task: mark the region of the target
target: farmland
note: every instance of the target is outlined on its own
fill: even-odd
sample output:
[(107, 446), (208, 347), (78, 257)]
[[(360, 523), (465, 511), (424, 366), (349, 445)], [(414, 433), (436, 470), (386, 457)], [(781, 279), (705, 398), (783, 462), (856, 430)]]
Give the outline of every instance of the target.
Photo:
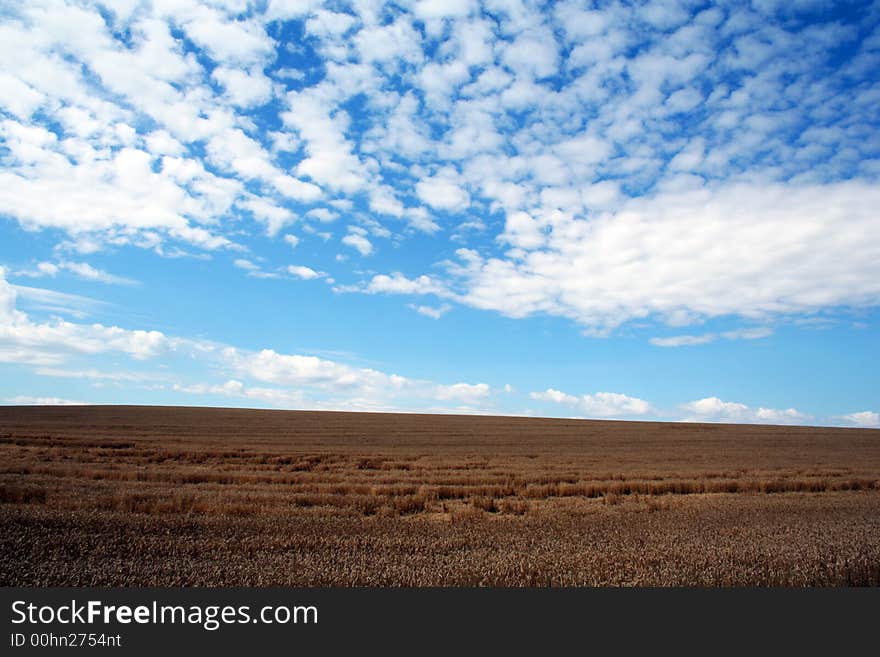
[(880, 430), (619, 422), (525, 418), (108, 406), (104, 407), (0, 407), (0, 585), (86, 585), (559, 586), (614, 585), (687, 586), (880, 585)]

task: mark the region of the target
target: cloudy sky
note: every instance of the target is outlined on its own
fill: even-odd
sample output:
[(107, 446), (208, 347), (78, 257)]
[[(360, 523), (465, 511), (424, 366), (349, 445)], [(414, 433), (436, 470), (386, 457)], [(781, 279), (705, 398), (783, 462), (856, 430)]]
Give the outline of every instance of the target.
[(577, 2), (430, 0), (312, 2), (308, 0), (106, 2), (31, 0), (0, 2), (0, 403), (131, 403), (528, 414), (552, 416), (880, 426), (880, 3), (812, 0)]

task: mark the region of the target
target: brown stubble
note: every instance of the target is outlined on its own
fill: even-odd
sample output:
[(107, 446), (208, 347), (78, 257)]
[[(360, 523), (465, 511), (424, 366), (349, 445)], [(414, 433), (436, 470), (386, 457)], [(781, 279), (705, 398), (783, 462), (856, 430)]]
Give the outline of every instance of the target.
[(151, 407), (0, 407), (0, 584), (210, 585), (819, 585), (880, 583), (880, 432), (874, 430), (582, 421), (495, 417), (266, 411)]

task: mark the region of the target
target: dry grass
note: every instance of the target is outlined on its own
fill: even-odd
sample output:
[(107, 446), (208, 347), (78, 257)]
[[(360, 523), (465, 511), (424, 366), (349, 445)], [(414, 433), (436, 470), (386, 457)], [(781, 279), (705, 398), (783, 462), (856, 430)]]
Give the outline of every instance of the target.
[(677, 585), (880, 584), (880, 431), (862, 430), (546, 420), (537, 419), (123, 407), (33, 408), (0, 408), (0, 584), (241, 585), (532, 585), (629, 584)]

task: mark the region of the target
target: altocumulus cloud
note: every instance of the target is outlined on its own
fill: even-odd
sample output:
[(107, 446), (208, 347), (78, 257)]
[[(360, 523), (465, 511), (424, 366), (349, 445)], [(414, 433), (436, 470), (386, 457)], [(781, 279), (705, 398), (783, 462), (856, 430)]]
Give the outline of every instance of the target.
[[(3, 20), (0, 53), (0, 134), (5, 144), (0, 182), (0, 212), (28, 228), (53, 228), (69, 233), (74, 246), (91, 249), (128, 244), (167, 252), (169, 242), (184, 242), (203, 250), (238, 248), (235, 234), (241, 220), (251, 220), (273, 239), (286, 224), (345, 216), (341, 242), (366, 257), (377, 250), (350, 209), (357, 205), (388, 225), (378, 235), (400, 239), (401, 230), (433, 232), (486, 216), (499, 228), (493, 243), (461, 249), (437, 285), (393, 293), (441, 294), (451, 301), (515, 317), (546, 314), (568, 318), (599, 335), (635, 320), (671, 321), (731, 316), (755, 320), (832, 308), (876, 306), (880, 300), (878, 149), (874, 132), (874, 72), (880, 41), (869, 36), (877, 15), (856, 12), (844, 21), (778, 20), (776, 3), (720, 3), (700, 10), (675, 1), (631, 6), (613, 3), (592, 10), (567, 0), (548, 6), (468, 2), (391, 4), (313, 2), (112, 4), (40, 0), (10, 7)], [(282, 24), (293, 23), (303, 36), (293, 44), (278, 40)], [(78, 274), (110, 282), (108, 275), (82, 267)], [(830, 43), (846, 46), (845, 62), (836, 61)], [(377, 291), (375, 279), (343, 288)], [(309, 55), (294, 64), (288, 47)]]
[[(96, 258), (123, 248), (149, 249), (162, 256), (199, 255), (240, 268), (248, 278), (319, 279), (337, 292), (395, 295), (422, 315), (438, 318), (456, 304), (516, 318), (560, 317), (588, 335), (606, 336), (648, 326), (655, 346), (672, 347), (768, 337), (771, 327), (880, 306), (880, 142), (876, 139), (880, 18), (871, 3), (857, 3), (827, 16), (808, 3), (610, 2), (586, 9), (582, 2), (296, 2), (122, 3), (34, 0), (8, 4), (0, 22), (0, 220), (60, 238), (52, 257), (41, 256), (33, 275), (124, 285), (135, 283)], [(54, 367), (72, 357), (112, 353), (141, 362), (192, 353), (223, 370), (223, 382), (178, 383), (179, 392), (270, 400), (270, 385), (346, 389), (348, 404), (383, 405), (393, 394), (474, 404), (491, 404), (494, 389), (456, 388), (355, 368), (340, 375), (337, 362), (314, 365), (330, 378), (298, 377), (312, 367), (303, 361), (148, 331), (54, 319), (40, 322), (18, 309), (15, 298), (42, 299), (45, 308), (83, 302), (72, 295), (5, 283), (0, 291), (3, 359)], [(596, 416), (645, 416), (656, 410), (649, 402), (614, 392), (568, 395), (551, 388), (533, 400)], [(749, 407), (708, 397), (678, 409), (689, 417), (743, 421), (803, 421), (801, 411)], [(867, 426), (876, 423), (875, 411), (858, 411), (836, 421)], [(744, 327), (695, 328), (716, 319)], [(293, 246), (299, 263), (287, 264)]]

